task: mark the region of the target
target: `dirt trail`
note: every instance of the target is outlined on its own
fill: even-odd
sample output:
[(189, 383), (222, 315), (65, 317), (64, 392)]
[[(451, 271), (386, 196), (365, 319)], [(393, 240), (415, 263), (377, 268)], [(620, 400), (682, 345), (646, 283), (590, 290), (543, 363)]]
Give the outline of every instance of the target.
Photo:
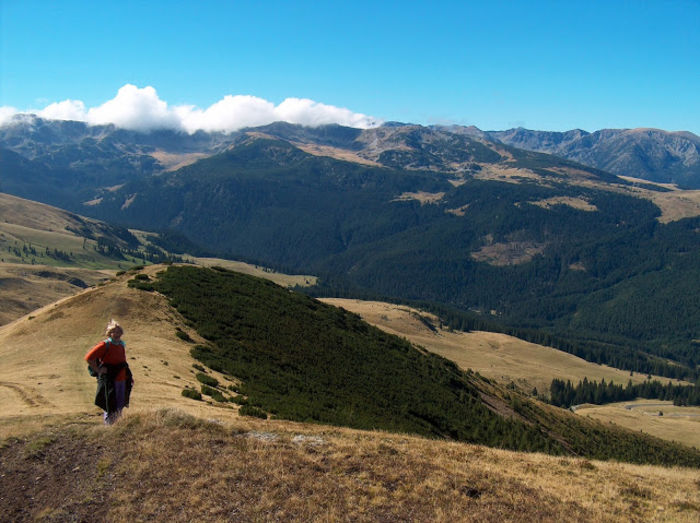
[(37, 407), (44, 406), (53, 407), (53, 405), (40, 394), (36, 390), (32, 390), (29, 388), (16, 383), (0, 382), (0, 387), (4, 387), (16, 393), (16, 394), (25, 405), (29, 407)]

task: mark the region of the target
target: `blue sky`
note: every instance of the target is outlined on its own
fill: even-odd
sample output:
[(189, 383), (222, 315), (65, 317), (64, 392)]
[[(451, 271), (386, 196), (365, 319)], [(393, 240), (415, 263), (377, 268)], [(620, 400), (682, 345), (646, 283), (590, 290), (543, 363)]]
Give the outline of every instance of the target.
[(517, 126), (549, 130), (651, 127), (700, 133), (700, 1), (610, 1), (354, 2), (114, 1), (67, 1), (0, 0), (0, 106), (32, 111), (66, 99), (81, 101), (87, 110), (113, 99), (126, 83), (141, 89), (151, 86), (169, 107), (188, 105), (204, 111), (228, 95), (250, 95), (277, 105), (289, 98), (302, 98), (382, 119), (418, 123), (454, 123), (488, 129), (504, 129)]

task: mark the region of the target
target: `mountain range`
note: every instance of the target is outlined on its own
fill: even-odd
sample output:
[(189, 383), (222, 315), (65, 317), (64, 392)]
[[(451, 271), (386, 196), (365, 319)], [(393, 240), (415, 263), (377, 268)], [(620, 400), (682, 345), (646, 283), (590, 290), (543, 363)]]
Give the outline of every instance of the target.
[(533, 131), (521, 128), (485, 133), (487, 137), (515, 147), (557, 155), (586, 165), (608, 171), (615, 174), (644, 179), (661, 183), (671, 183), (691, 189), (700, 189), (700, 137), (688, 132), (670, 132), (657, 129), (640, 128), (636, 129), (605, 129), (591, 133), (580, 130), (561, 132)]
[(327, 295), (379, 297), (418, 302), (439, 308), (461, 325), (484, 325), (543, 342), (594, 361), (636, 371), (693, 379), (697, 377), (700, 306), (695, 298), (700, 292), (700, 193), (643, 180), (626, 178), (558, 156), (520, 149), (473, 128), (426, 127), (393, 123), (364, 131), (335, 125), (312, 128), (280, 123), (229, 134), (185, 134), (168, 131), (145, 133), (26, 117), (0, 129), (0, 188), (5, 192), (49, 203), (121, 226), (163, 232), (161, 247), (176, 252), (222, 255), (322, 277), (314, 292)]

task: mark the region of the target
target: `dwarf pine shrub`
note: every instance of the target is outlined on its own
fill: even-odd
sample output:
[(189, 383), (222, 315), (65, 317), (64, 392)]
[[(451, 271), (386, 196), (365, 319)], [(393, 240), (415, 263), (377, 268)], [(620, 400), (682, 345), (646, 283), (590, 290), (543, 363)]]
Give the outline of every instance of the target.
[(196, 374), (196, 379), (201, 383), (212, 387), (216, 387), (219, 385), (219, 381), (215, 378), (201, 372)]
[(182, 396), (196, 400), (200, 400), (203, 398), (202, 397), (201, 393), (193, 389), (186, 388), (181, 391)]
[(249, 416), (260, 418), (263, 419), (267, 419), (267, 415), (264, 411), (257, 407), (249, 405), (243, 405), (239, 410), (240, 415)]

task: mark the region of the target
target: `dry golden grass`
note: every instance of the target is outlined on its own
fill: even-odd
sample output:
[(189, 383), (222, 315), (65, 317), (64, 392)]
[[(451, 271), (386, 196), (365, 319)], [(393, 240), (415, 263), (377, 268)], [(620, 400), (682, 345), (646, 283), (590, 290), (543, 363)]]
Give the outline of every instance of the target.
[(318, 277), (309, 275), (290, 275), (274, 271), (263, 267), (242, 262), (215, 258), (194, 258), (195, 263), (207, 267), (218, 266), (241, 273), (263, 278), (270, 280), (279, 285), (288, 287), (301, 286), (308, 286), (315, 285)]
[[(37, 310), (0, 328), (0, 401), (0, 420), (20, 416), (41, 420), (44, 416), (99, 412), (92, 406), (96, 380), (88, 375), (83, 357), (89, 349), (104, 338), (104, 329), (108, 319), (115, 318), (124, 326), (128, 358), (136, 383), (132, 397), (132, 408), (137, 411), (154, 405), (182, 406), (181, 390), (187, 385), (199, 388), (192, 365), (194, 361), (189, 354), (191, 344), (176, 337), (176, 327), (182, 328), (195, 340), (202, 341), (167, 304), (165, 298), (156, 293), (147, 293), (127, 288), (126, 281), (133, 276), (125, 273), (112, 284), (90, 289)], [(219, 407), (204, 402), (186, 401), (183, 408), (196, 415), (207, 416), (210, 411), (219, 412), (224, 409), (235, 413), (234, 406)], [(0, 423), (0, 436), (15, 433), (22, 428), (15, 423)], [(153, 266), (145, 269), (145, 273), (153, 273), (163, 267)], [(222, 382), (223, 376), (211, 373)]]
[[(659, 208), (661, 213), (658, 219), (661, 223), (666, 223), (700, 215), (700, 190), (682, 190), (671, 184), (657, 184), (643, 180), (626, 177), (621, 178), (647, 185), (651, 184), (661, 186), (671, 190), (667, 192), (654, 191), (640, 187), (633, 187), (625, 185), (617, 185), (601, 182), (591, 177), (591, 174), (581, 170), (572, 168), (555, 168), (551, 170), (567, 175), (569, 184), (609, 191), (613, 191), (649, 200)], [(547, 181), (541, 176), (527, 169), (509, 167), (503, 164), (484, 164), (480, 172), (474, 175), (476, 179), (493, 180), (514, 183), (518, 183), (523, 179), (530, 179), (546, 186)], [(580, 210), (594, 210), (587, 208), (583, 208)], [(569, 204), (574, 202), (563, 202)]]
[(444, 197), (445, 193), (443, 192), (434, 193), (430, 193), (422, 191), (417, 192), (405, 192), (400, 195), (392, 201), (417, 201), (421, 203), (421, 205), (430, 204), (436, 204)]
[(528, 169), (511, 167), (505, 164), (481, 164), (482, 169), (473, 175), (475, 179), (484, 180), (499, 181), (511, 183), (519, 183), (524, 179), (535, 181), (545, 185), (543, 177)]
[(204, 158), (211, 156), (210, 154), (204, 153), (171, 153), (160, 150), (156, 150), (150, 154), (154, 158), (164, 167), (166, 171), (174, 171), (188, 165), (190, 165)]
[(61, 298), (75, 294), (80, 288), (68, 283), (68, 279), (77, 278), (81, 280), (87, 285), (91, 286), (110, 277), (115, 272), (75, 268), (65, 268), (40, 265), (34, 265), (7, 263), (0, 263), (0, 286), (2, 290), (2, 295), (0, 299), (0, 325), (3, 325), (42, 306), (52, 303)]
[(566, 197), (553, 197), (529, 203), (539, 206), (543, 208), (548, 209), (556, 205), (566, 205), (575, 209), (589, 212), (598, 211), (597, 207), (589, 202), (582, 198)]
[(283, 422), (242, 419), (204, 421), (170, 409), (136, 415), (129, 413), (112, 428), (88, 427), (84, 418), (69, 420), (21, 440), (8, 440), (0, 446), (0, 483), (6, 511), (14, 520), (69, 516), (113, 520), (226, 521), (563, 521), (696, 521), (700, 514), (700, 476), (696, 470), (639, 466), (504, 451), (466, 444), (437, 441), (402, 435)]
[(696, 190), (692, 191), (688, 190), (680, 190), (665, 193), (649, 191), (645, 191), (647, 197), (661, 209), (662, 213), (658, 220), (663, 223), (667, 223), (685, 218), (699, 216), (700, 214), (700, 191)]
[(0, 224), (14, 224), (33, 229), (58, 232), (66, 232), (66, 227), (71, 226), (75, 226), (77, 222), (65, 211), (43, 204), (2, 193), (0, 193)]
[[(664, 439), (677, 442), (700, 449), (700, 407), (676, 407), (669, 401), (641, 399), (636, 401), (616, 403), (601, 406), (587, 405), (576, 410), (577, 414), (589, 417), (606, 423), (610, 422), (637, 431), (642, 431), (648, 434)], [(662, 417), (658, 414), (662, 412)]]
[(309, 154), (316, 156), (330, 157), (338, 160), (361, 164), (362, 165), (381, 167), (381, 164), (375, 161), (360, 156), (354, 151), (339, 148), (335, 147), (312, 144), (292, 143), (296, 147)]
[[(239, 417), (235, 406), (193, 401), (180, 395), (185, 385), (197, 387), (188, 344), (175, 335), (177, 325), (198, 340), (160, 295), (127, 288), (128, 273), (106, 285), (90, 289), (0, 327), (0, 491), (3, 509), (11, 520), (76, 517), (118, 520), (283, 520), (548, 521), (697, 520), (700, 507), (700, 474), (692, 470), (634, 466), (511, 452), (382, 432), (367, 432), (317, 425)], [(116, 427), (102, 428), (98, 410), (92, 404), (96, 382), (87, 375), (83, 354), (103, 337), (104, 324), (113, 316), (124, 324), (128, 358), (136, 380), (131, 406)], [(377, 303), (372, 310), (410, 338), (427, 339), (424, 325), (402, 312)], [(443, 332), (435, 338), (458, 336), (469, 335)], [(148, 267), (143, 271), (152, 275), (162, 267)], [(459, 349), (447, 342), (442, 349)], [(212, 372), (224, 384), (227, 379)]]
[[(630, 379), (635, 383), (642, 383), (647, 377), (639, 374), (631, 376), (629, 372), (602, 365), (598, 365), (558, 350), (528, 342), (503, 334), (477, 331), (471, 332), (451, 331), (438, 328), (439, 322), (435, 316), (408, 307), (379, 302), (324, 297), (323, 302), (335, 305), (360, 315), (363, 319), (387, 332), (404, 337), (410, 341), (455, 362), (463, 369), (472, 369), (489, 378), (505, 383), (512, 381), (529, 393), (535, 386), (541, 394), (548, 390), (552, 379), (557, 378), (571, 381), (576, 383), (585, 377), (599, 381), (603, 379), (625, 385)], [(417, 313), (433, 320), (437, 332), (430, 330), (416, 317)], [(654, 377), (665, 383), (669, 381), (666, 377)]]

